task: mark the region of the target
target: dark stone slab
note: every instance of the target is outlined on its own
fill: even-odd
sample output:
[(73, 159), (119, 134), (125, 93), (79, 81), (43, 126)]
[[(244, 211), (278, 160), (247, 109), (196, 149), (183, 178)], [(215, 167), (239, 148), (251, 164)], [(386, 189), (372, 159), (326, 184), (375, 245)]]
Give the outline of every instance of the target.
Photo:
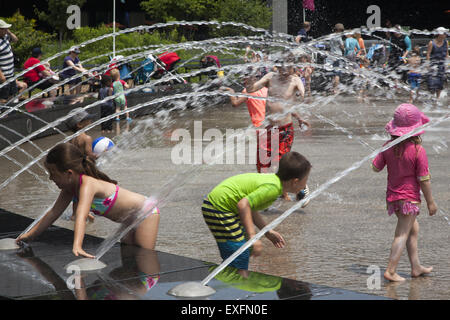
[[(0, 299), (39, 300), (43, 299), (60, 300), (88, 299), (92, 300), (127, 299), (174, 300), (178, 299), (166, 293), (176, 285), (189, 281), (202, 281), (216, 266), (215, 264), (158, 251), (143, 249), (134, 246), (115, 244), (100, 260), (107, 265), (104, 269), (93, 272), (83, 273), (79, 282), (75, 272), (64, 268), (71, 262), (77, 259), (71, 252), (73, 236), (73, 231), (53, 226), (46, 231), (33, 242), (24, 248), (17, 250), (0, 251)], [(329, 299), (338, 300), (350, 299), (363, 300), (383, 299), (385, 298), (336, 288), (332, 288), (250, 271), (247, 278), (240, 277), (235, 268), (228, 267), (207, 284), (216, 290), (215, 294), (204, 299), (213, 300), (270, 300), (277, 299), (325, 300)], [(0, 238), (16, 237), (34, 220), (0, 209)], [(93, 253), (103, 240), (86, 234), (83, 245), (85, 250)], [(70, 285), (78, 287), (71, 290)]]

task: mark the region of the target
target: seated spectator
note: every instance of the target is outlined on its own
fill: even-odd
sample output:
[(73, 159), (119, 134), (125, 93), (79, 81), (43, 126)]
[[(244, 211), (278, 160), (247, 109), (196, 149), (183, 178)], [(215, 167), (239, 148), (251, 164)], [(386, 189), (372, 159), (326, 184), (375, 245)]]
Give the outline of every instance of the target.
[[(26, 83), (30, 87), (34, 85), (44, 79), (47, 79), (39, 84), (35, 87), (44, 90), (50, 87), (54, 84), (51, 80), (54, 76), (53, 72), (49, 69), (48, 64), (44, 64), (36, 67), (29, 71), (24, 74), (24, 78)], [(23, 66), (24, 70), (25, 70), (37, 64), (39, 64), (42, 57), (42, 52), (40, 48), (33, 48), (32, 51), (31, 58), (27, 59)], [(49, 95), (53, 97), (56, 96), (56, 90), (51, 90)]]
[[(61, 79), (67, 79), (75, 76), (77, 72), (86, 72), (87, 70), (82, 66), (78, 57), (80, 51), (77, 47), (70, 49), (69, 55), (65, 57), (63, 65), (64, 72), (63, 70), (60, 75)], [(68, 82), (69, 86), (70, 94), (81, 94), (81, 86), (80, 84), (82, 80), (81, 77), (76, 77), (78, 78), (73, 79)]]

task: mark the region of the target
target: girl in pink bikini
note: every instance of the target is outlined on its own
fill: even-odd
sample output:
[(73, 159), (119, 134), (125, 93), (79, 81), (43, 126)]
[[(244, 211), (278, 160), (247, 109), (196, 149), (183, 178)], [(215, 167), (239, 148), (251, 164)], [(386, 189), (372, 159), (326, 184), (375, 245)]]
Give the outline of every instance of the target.
[[(384, 276), (389, 281), (402, 281), (406, 280), (395, 272), (403, 251), (406, 246), (411, 266), (411, 275), (415, 277), (432, 272), (432, 267), (423, 267), (419, 261), (417, 244), (419, 225), (416, 218), (420, 210), (420, 191), (422, 189), (430, 217), (436, 213), (437, 207), (433, 199), (431, 191), (431, 180), (426, 152), (422, 145), (420, 136), (425, 131), (421, 131), (407, 139), (377, 155), (372, 163), (373, 170), (379, 172), (387, 165), (388, 177), (386, 198), (388, 215), (396, 214), (398, 220), (392, 245), (388, 266)], [(393, 119), (386, 126), (386, 131), (393, 137), (386, 144), (401, 136), (406, 134), (430, 121), (417, 107), (411, 104), (401, 104), (396, 108)]]
[[(81, 255), (90, 258), (94, 258), (94, 256), (85, 252), (82, 248), (85, 232), (86, 220), (90, 211), (114, 221), (119, 222), (129, 221), (144, 211), (151, 210), (155, 203), (144, 196), (119, 187), (116, 181), (111, 179), (97, 168), (94, 159), (85, 155), (75, 146), (69, 143), (62, 143), (51, 149), (46, 158), (45, 165), (50, 174), (50, 178), (61, 190), (58, 198), (53, 206), (39, 222), (28, 232), (18, 238), (16, 242), (25, 241), (30, 241), (49, 227), (64, 211), (73, 199), (74, 205), (74, 211), (76, 216), (74, 232), (73, 253), (77, 256)], [(159, 210), (155, 207), (150, 215), (145, 218), (140, 224), (121, 239), (123, 243), (135, 245), (148, 249), (154, 249), (158, 230), (160, 216)]]

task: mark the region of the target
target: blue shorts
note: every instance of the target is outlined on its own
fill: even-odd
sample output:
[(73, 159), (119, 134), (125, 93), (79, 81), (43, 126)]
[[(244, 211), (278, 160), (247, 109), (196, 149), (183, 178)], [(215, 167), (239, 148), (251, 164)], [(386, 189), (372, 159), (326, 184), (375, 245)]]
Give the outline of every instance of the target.
[[(221, 242), (217, 242), (217, 243), (222, 259), (225, 260), (246, 243), (247, 241), (244, 240), (239, 242), (231, 241)], [(249, 261), (250, 257), (250, 250), (246, 249), (229, 264), (238, 269), (244, 270), (248, 270)]]
[(413, 73), (409, 73), (408, 76), (408, 82), (410, 85), (411, 89), (414, 89), (419, 88), (421, 80), (421, 74)]

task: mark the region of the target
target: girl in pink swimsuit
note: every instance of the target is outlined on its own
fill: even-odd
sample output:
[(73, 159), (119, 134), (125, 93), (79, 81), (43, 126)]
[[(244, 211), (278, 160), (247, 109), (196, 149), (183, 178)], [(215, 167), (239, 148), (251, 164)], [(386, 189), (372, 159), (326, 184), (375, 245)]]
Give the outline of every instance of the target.
[(81, 255), (90, 258), (94, 258), (94, 256), (85, 252), (82, 248), (87, 218), (90, 211), (116, 222), (132, 222), (136, 218), (146, 214), (148, 215), (138, 226), (123, 237), (121, 241), (125, 243), (139, 246), (148, 249), (154, 249), (158, 230), (160, 215), (154, 201), (144, 196), (119, 187), (116, 181), (111, 179), (97, 168), (94, 159), (85, 155), (75, 146), (69, 143), (64, 143), (56, 146), (49, 152), (46, 158), (45, 165), (50, 174), (50, 178), (61, 190), (58, 198), (53, 206), (45, 215), (30, 231), (19, 237), (16, 241), (30, 241), (49, 227), (64, 211), (73, 199), (74, 203), (74, 211), (76, 216), (74, 232), (73, 253), (77, 256)]
[[(373, 170), (379, 172), (387, 165), (388, 177), (386, 196), (388, 215), (396, 214), (398, 220), (388, 266), (384, 276), (389, 281), (402, 281), (406, 280), (395, 272), (403, 251), (406, 246), (411, 264), (411, 275), (415, 277), (432, 272), (432, 267), (424, 267), (419, 263), (417, 244), (419, 227), (416, 217), (419, 213), (421, 200), (420, 195), (420, 189), (423, 192), (430, 216), (436, 213), (437, 207), (433, 199), (431, 191), (431, 180), (426, 152), (422, 145), (420, 135), (424, 133), (422, 131), (377, 155), (372, 163)], [(406, 134), (430, 121), (417, 107), (411, 104), (400, 104), (395, 111), (394, 117), (386, 126), (386, 131), (393, 137), (386, 144), (397, 138)]]

